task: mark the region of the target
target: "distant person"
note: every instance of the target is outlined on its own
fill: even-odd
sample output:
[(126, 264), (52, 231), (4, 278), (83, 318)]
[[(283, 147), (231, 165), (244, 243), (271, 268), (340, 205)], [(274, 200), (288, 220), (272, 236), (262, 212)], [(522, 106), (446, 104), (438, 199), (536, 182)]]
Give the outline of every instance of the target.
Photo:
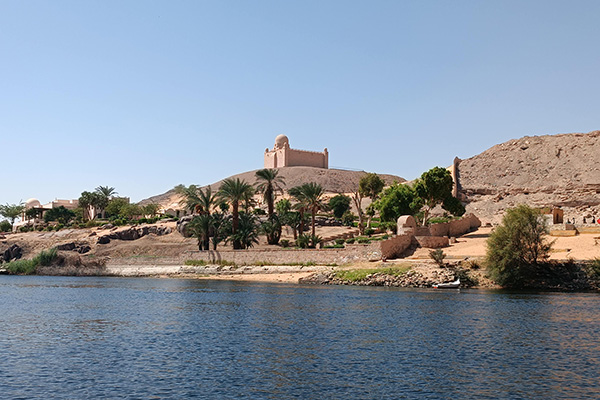
[(583, 224), (584, 224), (588, 223), (586, 221), (586, 217), (583, 217)]

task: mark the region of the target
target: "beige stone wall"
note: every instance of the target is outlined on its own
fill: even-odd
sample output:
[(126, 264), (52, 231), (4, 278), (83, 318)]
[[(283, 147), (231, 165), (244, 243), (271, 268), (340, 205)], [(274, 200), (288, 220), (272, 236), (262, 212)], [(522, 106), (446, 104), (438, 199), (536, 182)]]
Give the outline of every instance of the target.
[(381, 255), (387, 259), (391, 259), (400, 257), (405, 250), (411, 245), (412, 238), (412, 234), (404, 234), (395, 236), (387, 240), (382, 241), (380, 247), (381, 251)]
[(326, 149), (322, 152), (316, 152), (292, 149), (288, 147), (285, 147), (280, 149), (266, 150), (264, 156), (264, 168), (277, 168), (295, 166), (305, 166), (321, 168), (328, 168), (328, 153)]
[[(429, 226), (429, 232), (431, 236), (442, 236), (457, 237), (465, 234), (469, 232), (473, 229), (481, 226), (480, 220), (472, 214), (469, 214), (458, 220), (454, 220), (448, 223), (443, 223), (433, 224)], [(417, 234), (417, 236), (427, 236), (423, 234)]]
[(416, 236), (415, 238), (419, 245), (424, 248), (434, 248), (432, 249), (438, 248), (445, 247), (449, 245), (449, 241), (448, 237), (432, 236)]

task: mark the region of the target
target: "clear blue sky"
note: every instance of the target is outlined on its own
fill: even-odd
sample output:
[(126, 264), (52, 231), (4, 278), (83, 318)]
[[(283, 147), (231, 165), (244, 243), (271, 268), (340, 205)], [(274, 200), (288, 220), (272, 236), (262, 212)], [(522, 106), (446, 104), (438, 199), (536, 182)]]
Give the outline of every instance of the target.
[(79, 1), (0, 1), (0, 203), (14, 203), (34, 196), (44, 202), (57, 198), (78, 198), (81, 192), (106, 184), (135, 201), (166, 191), (177, 184), (207, 184), (240, 172), (262, 168), (264, 148), (272, 147), (276, 134), (288, 134), (292, 148), (330, 151), (330, 165), (398, 175), (411, 180), (435, 165), (448, 166), (454, 157), (468, 158), (498, 143), (523, 136), (600, 130), (600, 1), (424, 1)]

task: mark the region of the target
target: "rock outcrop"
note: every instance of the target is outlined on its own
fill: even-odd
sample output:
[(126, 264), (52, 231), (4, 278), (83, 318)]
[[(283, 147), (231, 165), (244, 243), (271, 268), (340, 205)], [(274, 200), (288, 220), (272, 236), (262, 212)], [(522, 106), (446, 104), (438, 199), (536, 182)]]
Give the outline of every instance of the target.
[(586, 134), (580, 133), (526, 137), (496, 145), (476, 156), (460, 161), (458, 169), (458, 184), (459, 194), (467, 204), (467, 211), (472, 212), (482, 218), (497, 221), (504, 209), (524, 203), (537, 207), (549, 207), (556, 206), (581, 211), (600, 212), (600, 165), (597, 161), (600, 150), (600, 131), (594, 131)]
[(13, 260), (17, 260), (21, 258), (23, 254), (23, 249), (22, 251), (21, 247), (16, 244), (12, 244), (12, 245), (2, 252), (0, 252), (0, 263), (5, 262), (9, 262)]
[(112, 239), (129, 241), (138, 239), (149, 234), (154, 234), (158, 236), (166, 235), (171, 233), (172, 229), (170, 227), (148, 226), (144, 226), (142, 227), (134, 227), (127, 229), (119, 231), (112, 232), (107, 235), (99, 236), (97, 240), (97, 244), (108, 244)]

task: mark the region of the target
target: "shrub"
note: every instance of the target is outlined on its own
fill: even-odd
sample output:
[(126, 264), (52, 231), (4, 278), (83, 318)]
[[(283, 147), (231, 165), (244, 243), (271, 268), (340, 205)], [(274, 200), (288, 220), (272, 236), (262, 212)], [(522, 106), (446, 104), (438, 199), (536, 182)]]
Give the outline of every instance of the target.
[(545, 240), (544, 235), (548, 233), (546, 222), (540, 212), (526, 205), (521, 205), (515, 208), (507, 210), (501, 225), (494, 230), (487, 242), (486, 264), (491, 278), (503, 287), (526, 287), (529, 280), (535, 277), (539, 271), (540, 264), (548, 259), (552, 243)]
[(334, 244), (336, 245), (331, 245), (323, 246), (323, 248), (328, 249), (340, 248), (344, 248), (344, 245), (342, 244)]
[(432, 260), (440, 267), (444, 265), (444, 260), (446, 256), (446, 255), (443, 251), (443, 250), (438, 248), (438, 249), (433, 250), (429, 251), (429, 255)]
[(57, 257), (57, 249), (55, 248), (51, 248), (53, 249), (42, 251), (41, 251), (39, 255), (35, 257), (32, 261), (33, 261), (37, 264), (35, 265), (47, 266), (51, 265), (53, 262)]
[(354, 282), (360, 281), (366, 279), (370, 275), (375, 274), (395, 276), (395, 277), (400, 276), (406, 273), (412, 267), (405, 265), (400, 266), (385, 268), (370, 268), (364, 269), (342, 270), (336, 271), (335, 276), (337, 278), (345, 281)]
[(343, 245), (345, 241), (344, 239), (340, 238), (341, 239), (336, 239), (335, 242), (335, 244), (339, 245)]
[(22, 274), (29, 275), (34, 274), (37, 266), (33, 260), (16, 260), (3, 265), (3, 267), (7, 269), (11, 274)]
[(280, 246), (286, 248), (290, 246), (290, 240), (284, 239), (283, 239), (279, 241)]
[(374, 234), (375, 230), (372, 228), (366, 228), (365, 230), (365, 234), (368, 236), (372, 236), (370, 235)]
[(352, 244), (356, 241), (355, 240), (354, 238), (349, 238), (348, 240), (347, 238), (345, 242), (348, 244)]
[(371, 240), (368, 238), (361, 237), (357, 239), (357, 243), (362, 244), (367, 244), (371, 243)]
[(297, 242), (297, 246), (301, 248), (314, 248), (323, 240), (317, 235), (315, 235), (303, 234), (298, 237)]
[(9, 221), (8, 220), (4, 220), (0, 222), (0, 232), (10, 232), (12, 229), (12, 227)]

